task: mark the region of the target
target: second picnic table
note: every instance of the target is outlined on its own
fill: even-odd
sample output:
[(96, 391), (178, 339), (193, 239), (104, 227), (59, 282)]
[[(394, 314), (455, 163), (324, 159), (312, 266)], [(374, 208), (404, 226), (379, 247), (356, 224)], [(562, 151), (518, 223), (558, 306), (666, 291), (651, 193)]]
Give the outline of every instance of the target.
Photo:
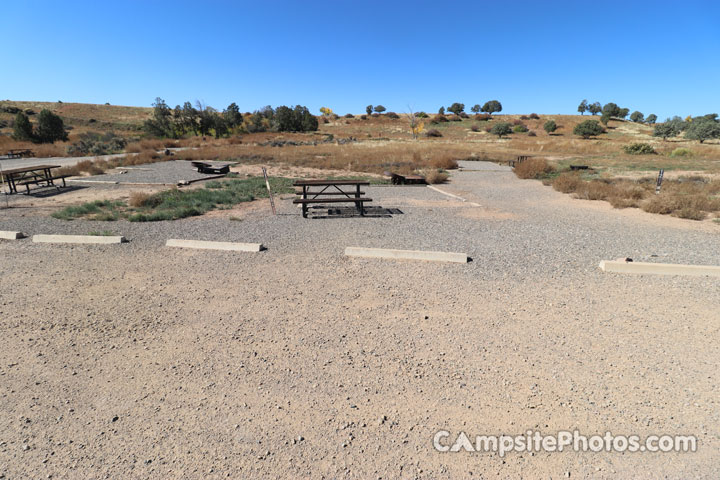
[[(373, 200), (363, 196), (365, 192), (361, 191), (361, 187), (370, 185), (368, 181), (354, 180), (340, 180), (327, 179), (325, 180), (296, 180), (293, 185), (302, 189), (298, 194), (301, 198), (296, 198), (293, 203), (302, 205), (302, 217), (307, 218), (308, 205), (312, 204), (335, 203), (354, 203), (361, 216), (365, 215), (364, 204)], [(348, 191), (340, 187), (356, 187)], [(318, 190), (311, 190), (314, 188), (321, 188)]]
[(55, 186), (54, 180), (63, 180), (63, 186), (65, 186), (65, 175), (53, 176), (52, 170), (60, 168), (58, 165), (36, 165), (6, 170), (3, 170), (1, 175), (3, 182), (7, 182), (9, 189), (9, 193), (17, 193), (17, 185), (26, 186), (29, 194), (29, 185), (34, 184), (39, 186), (42, 182), (48, 186)]

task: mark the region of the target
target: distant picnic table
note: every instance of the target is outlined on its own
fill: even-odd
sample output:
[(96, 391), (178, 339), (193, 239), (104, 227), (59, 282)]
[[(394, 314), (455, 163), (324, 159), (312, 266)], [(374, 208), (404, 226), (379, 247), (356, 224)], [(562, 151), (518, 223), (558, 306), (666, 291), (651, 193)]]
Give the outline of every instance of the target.
[(30, 192), (30, 185), (35, 185), (54, 186), (60, 188), (54, 182), (57, 180), (62, 180), (62, 186), (66, 187), (65, 179), (67, 175), (54, 175), (52, 171), (61, 167), (57, 165), (37, 165), (6, 170), (3, 170), (0, 176), (3, 182), (8, 184), (9, 188), (9, 193), (17, 193), (17, 186), (26, 186), (28, 195)]
[(13, 150), (8, 150), (6, 153), (7, 158), (35, 157), (35, 153), (31, 150), (27, 149), (11, 149)]
[(229, 173), (230, 164), (218, 165), (214, 165), (209, 163), (196, 161), (192, 161), (191, 164), (199, 173), (208, 174), (225, 174)]
[[(365, 215), (364, 204), (373, 200), (363, 196), (365, 192), (361, 191), (361, 187), (370, 185), (368, 181), (352, 180), (336, 180), (329, 179), (325, 180), (296, 180), (292, 186), (301, 187), (301, 191), (297, 192), (298, 197), (292, 203), (302, 205), (302, 217), (307, 219), (308, 207), (312, 204), (343, 203), (354, 203), (361, 216)], [(355, 189), (345, 190), (341, 187), (353, 187)]]

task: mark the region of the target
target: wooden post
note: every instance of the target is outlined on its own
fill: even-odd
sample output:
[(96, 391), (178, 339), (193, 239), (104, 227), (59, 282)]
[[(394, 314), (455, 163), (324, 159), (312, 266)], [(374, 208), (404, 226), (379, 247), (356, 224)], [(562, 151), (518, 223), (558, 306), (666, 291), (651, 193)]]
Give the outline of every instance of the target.
[(656, 184), (656, 188), (655, 193), (658, 194), (660, 193), (662, 183), (664, 175), (664, 169), (660, 169)]
[(270, 202), (273, 214), (274, 215), (276, 215), (276, 211), (273, 197), (268, 178), (267, 172), (265, 167), (262, 167), (263, 172), (266, 185), (269, 195)]

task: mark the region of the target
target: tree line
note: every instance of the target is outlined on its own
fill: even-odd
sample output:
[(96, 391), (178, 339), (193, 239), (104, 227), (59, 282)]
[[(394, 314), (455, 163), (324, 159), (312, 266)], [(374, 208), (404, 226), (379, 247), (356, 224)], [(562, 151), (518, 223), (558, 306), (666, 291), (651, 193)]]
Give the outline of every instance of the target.
[(318, 119), (310, 113), (307, 107), (298, 105), (293, 108), (282, 106), (275, 108), (268, 106), (250, 113), (242, 114), (236, 103), (231, 103), (224, 111), (219, 111), (198, 101), (194, 106), (189, 102), (185, 102), (182, 106), (178, 105), (172, 110), (163, 99), (158, 97), (153, 104), (153, 112), (151, 117), (143, 123), (143, 129), (147, 134), (156, 137), (179, 138), (190, 133), (203, 136), (213, 135), (217, 138), (223, 137), (233, 133), (251, 133), (267, 131), (284, 131), (295, 132), (314, 131), (318, 129)]
[(698, 140), (701, 144), (706, 140), (720, 138), (720, 121), (716, 112), (702, 116), (690, 117), (683, 119), (678, 116), (666, 119), (665, 123), (657, 124), (654, 128), (653, 136), (660, 137), (664, 140), (671, 137), (676, 137), (684, 132), (684, 138), (692, 140)]
[(583, 115), (586, 111), (594, 115), (601, 114), (600, 122), (606, 125), (611, 118), (626, 119), (630, 114), (630, 120), (636, 123), (641, 123), (654, 124), (657, 120), (657, 116), (653, 114), (648, 115), (646, 119), (644, 114), (638, 111), (630, 112), (629, 108), (622, 108), (612, 102), (602, 105), (598, 101), (590, 104), (585, 98), (578, 106), (577, 111)]

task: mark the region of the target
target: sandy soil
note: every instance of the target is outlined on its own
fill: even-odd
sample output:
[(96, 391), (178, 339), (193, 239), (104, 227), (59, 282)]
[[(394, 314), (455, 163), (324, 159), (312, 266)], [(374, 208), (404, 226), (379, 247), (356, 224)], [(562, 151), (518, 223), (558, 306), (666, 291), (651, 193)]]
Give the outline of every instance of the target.
[[(598, 260), (657, 248), (673, 260), (697, 259), (717, 264), (720, 227), (628, 210), (618, 211), (601, 202), (575, 201), (535, 182), (518, 180), (510, 173), (460, 172), (442, 189), (481, 205), (476, 208), (427, 188), (371, 187), (375, 204), (404, 210), (393, 218), (303, 219), (288, 199), (278, 199), (279, 216), (271, 218), (266, 200), (188, 220), (145, 225), (116, 222), (112, 226), (130, 237), (128, 245), (100, 247), (34, 244), (27, 240), (0, 243), (3, 266), (0, 281), (0, 478), (133, 478), (444, 479), (469, 478), (717, 478), (720, 425), (718, 413), (720, 290), (716, 279), (604, 274), (597, 269)], [(700, 447), (696, 453), (512, 453), (503, 458), (493, 453), (442, 453), (433, 449), (432, 438), (439, 429), (470, 434), (524, 434), (528, 429), (549, 433), (577, 428), (584, 434), (697, 434)], [(355, 244), (445, 250), (466, 249), (473, 259), (468, 265), (351, 259), (343, 256), (343, 247)], [(163, 248), (166, 238), (262, 239), (269, 249), (256, 255)], [(43, 223), (34, 218), (0, 219), (0, 229), (99, 228), (85, 223)]]

